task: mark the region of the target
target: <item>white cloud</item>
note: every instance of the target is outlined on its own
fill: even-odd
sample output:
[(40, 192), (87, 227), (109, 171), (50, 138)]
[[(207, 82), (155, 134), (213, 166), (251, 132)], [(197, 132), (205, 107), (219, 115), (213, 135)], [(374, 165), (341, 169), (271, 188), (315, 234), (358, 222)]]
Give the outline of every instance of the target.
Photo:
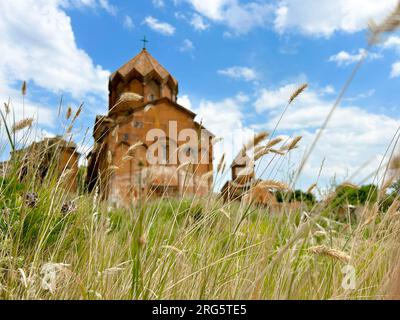
[(103, 96), (105, 100), (107, 93), (107, 83), (109, 72), (101, 67), (95, 64), (86, 52), (78, 48), (72, 28), (71, 20), (61, 8), (62, 1), (28, 0), (16, 0), (14, 1), (4, 1), (0, 3), (0, 27), (2, 38), (0, 45), (0, 79), (7, 85), (19, 80), (32, 80), (36, 85), (53, 92), (69, 93), (78, 98), (88, 94)]
[(386, 49), (394, 49), (400, 52), (400, 37), (398, 36), (389, 36), (386, 40), (382, 45), (383, 48)]
[(131, 30), (134, 28), (134, 24), (133, 20), (130, 16), (126, 15), (124, 18), (123, 25), (126, 29)]
[(178, 104), (190, 110), (193, 110), (191, 101), (189, 96), (187, 95), (181, 95), (183, 96), (179, 96), (177, 102)]
[(339, 66), (347, 66), (356, 63), (360, 61), (365, 57), (369, 60), (374, 60), (382, 58), (382, 55), (377, 53), (371, 52), (367, 54), (366, 50), (364, 49), (359, 49), (357, 53), (349, 53), (345, 51), (342, 51), (336, 54), (331, 56), (328, 61), (330, 62), (334, 62)]
[(99, 0), (99, 3), (101, 7), (102, 8), (108, 12), (113, 15), (116, 15), (117, 13), (117, 8), (114, 6), (110, 4), (108, 0)]
[(157, 19), (151, 16), (147, 16), (149, 17), (146, 17), (143, 23), (150, 27), (153, 30), (157, 32), (167, 36), (171, 36), (174, 35), (175, 31), (175, 27), (174, 27), (170, 24), (165, 22), (161, 22)]
[(185, 39), (182, 43), (181, 47), (178, 49), (182, 52), (186, 52), (193, 51), (195, 49), (194, 45), (192, 41), (188, 39)]
[(201, 15), (197, 14), (198, 13), (187, 14), (180, 12), (175, 12), (175, 18), (178, 19), (183, 20), (191, 25), (194, 29), (195, 30), (200, 32), (203, 31), (207, 30), (210, 26)]
[[(400, 124), (400, 118), (392, 118), (385, 115), (372, 113), (358, 106), (351, 105), (337, 108), (328, 126), (324, 132), (306, 167), (304, 173), (309, 182), (316, 178), (322, 161), (325, 157), (326, 159), (323, 175), (326, 183), (334, 174), (340, 179), (344, 179), (347, 174), (354, 172), (371, 158), (371, 162), (358, 178), (363, 178), (376, 169), (389, 143)], [(332, 106), (333, 102), (316, 91), (309, 89), (298, 97), (294, 104), (284, 116), (278, 130), (288, 132), (292, 135), (303, 135), (302, 148), (295, 152), (292, 159), (298, 163), (305, 151), (311, 144), (316, 134), (323, 123)], [(273, 90), (265, 89), (260, 92), (260, 98), (254, 103), (258, 112), (266, 112), (270, 120), (266, 126), (267, 130), (272, 130), (280, 117), (288, 98), (297, 85), (291, 84)]]
[(232, 30), (234, 34), (239, 35), (248, 33), (252, 28), (266, 26), (273, 11), (273, 8), (271, 4), (256, 2), (250, 2), (242, 5), (238, 0), (185, 0), (190, 3), (191, 3), (194, 9), (200, 14), (215, 22), (225, 24), (228, 28)]
[(157, 8), (161, 8), (165, 7), (165, 4), (164, 0), (152, 0), (153, 5)]
[(258, 80), (259, 76), (255, 70), (251, 68), (245, 67), (236, 66), (221, 70), (220, 71), (219, 69), (218, 74), (234, 79), (243, 80), (248, 82)]
[[(298, 86), (291, 84), (280, 87), (275, 90), (263, 89), (258, 92), (258, 98), (254, 104), (256, 111), (260, 113), (266, 111), (272, 110), (278, 108), (282, 108), (282, 111), (284, 107), (288, 102), (289, 98)], [(309, 90), (302, 93), (302, 98), (305, 95), (309, 95)], [(315, 100), (315, 96), (308, 97), (308, 101)]]
[(208, 24), (204, 21), (203, 17), (197, 14), (193, 14), (192, 18), (190, 22), (190, 23), (194, 28), (195, 30), (200, 31), (204, 31), (208, 29), (209, 28), (209, 24)]
[(400, 76), (400, 61), (397, 62), (392, 65), (391, 74), (391, 78), (396, 78)]
[(370, 17), (378, 20), (382, 19), (395, 8), (398, 0), (382, 0), (378, 1), (374, 0), (338, 0), (334, 1), (328, 0), (280, 0), (279, 4), (275, 11), (276, 16), (274, 21), (275, 29), (280, 32), (290, 31), (298, 31), (304, 34), (314, 36), (323, 36), (327, 37), (331, 36), (334, 32), (341, 31), (348, 33), (352, 33), (366, 29)]
[(117, 14), (118, 10), (116, 6), (110, 4), (108, 0), (55, 0), (55, 2), (59, 3), (62, 7), (67, 8), (82, 8), (86, 7), (95, 8), (100, 8), (104, 10), (110, 14), (115, 16)]

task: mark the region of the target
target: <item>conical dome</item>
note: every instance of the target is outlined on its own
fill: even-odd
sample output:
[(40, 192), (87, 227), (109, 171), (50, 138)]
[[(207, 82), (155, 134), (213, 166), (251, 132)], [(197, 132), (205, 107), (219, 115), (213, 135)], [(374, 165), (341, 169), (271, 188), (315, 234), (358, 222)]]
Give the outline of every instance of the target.
[(178, 81), (144, 48), (139, 54), (112, 74), (110, 80), (112, 83), (118, 74), (122, 79), (130, 78), (133, 74), (138, 74), (145, 79), (146, 78), (153, 75), (158, 75), (159, 79), (165, 82), (169, 82), (176, 90), (178, 86)]

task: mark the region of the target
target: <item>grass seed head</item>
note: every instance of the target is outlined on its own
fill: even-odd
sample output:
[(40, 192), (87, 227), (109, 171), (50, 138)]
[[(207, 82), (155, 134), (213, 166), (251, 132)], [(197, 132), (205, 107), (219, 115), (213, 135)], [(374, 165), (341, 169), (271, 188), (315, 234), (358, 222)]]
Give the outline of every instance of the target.
[(346, 253), (345, 252), (334, 249), (329, 248), (325, 246), (321, 245), (322, 246), (316, 246), (309, 249), (309, 252), (316, 255), (324, 255), (343, 262), (349, 262), (352, 258)]
[(26, 81), (23, 81), (22, 87), (21, 88), (21, 92), (23, 96), (25, 96), (27, 92), (27, 85)]
[(26, 118), (14, 124), (12, 128), (13, 132), (15, 133), (19, 131), (32, 126), (33, 122), (33, 118)]
[(307, 89), (308, 85), (307, 83), (306, 83), (302, 85), (295, 90), (289, 99), (289, 104), (291, 104), (301, 93)]

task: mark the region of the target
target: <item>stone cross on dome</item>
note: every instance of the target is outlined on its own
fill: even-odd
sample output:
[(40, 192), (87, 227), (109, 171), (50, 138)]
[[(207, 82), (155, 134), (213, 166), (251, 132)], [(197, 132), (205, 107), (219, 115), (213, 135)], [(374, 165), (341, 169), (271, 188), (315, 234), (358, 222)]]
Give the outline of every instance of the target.
[(144, 38), (140, 41), (143, 42), (143, 49), (146, 49), (147, 42), (148, 44), (149, 42), (146, 38), (146, 36), (144, 36)]

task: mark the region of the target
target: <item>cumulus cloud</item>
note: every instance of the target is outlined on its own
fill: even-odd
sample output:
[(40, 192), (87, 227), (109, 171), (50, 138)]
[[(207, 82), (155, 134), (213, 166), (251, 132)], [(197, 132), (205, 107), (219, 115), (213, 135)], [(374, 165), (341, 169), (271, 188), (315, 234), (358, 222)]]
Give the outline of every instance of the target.
[(0, 27), (2, 38), (0, 45), (0, 77), (6, 85), (18, 80), (32, 80), (36, 85), (53, 92), (66, 92), (71, 94), (75, 97), (81, 97), (87, 94), (101, 95), (106, 97), (109, 72), (93, 62), (90, 56), (77, 46), (71, 24), (71, 20), (61, 8), (59, 2), (55, 1), (35, 0), (16, 0), (14, 1), (3, 1), (0, 5)]
[(159, 33), (167, 36), (171, 36), (175, 34), (175, 27), (168, 23), (159, 21), (159, 20), (151, 16), (147, 16), (143, 22), (145, 24), (153, 30)]
[(188, 39), (185, 39), (182, 43), (182, 44), (179, 49), (182, 52), (186, 52), (193, 51), (195, 49), (194, 45), (192, 41)]
[(116, 15), (118, 11), (117, 7), (113, 5), (107, 0), (56, 0), (56, 2), (60, 3), (61, 6), (65, 8), (82, 8), (86, 7), (95, 8), (99, 8), (104, 10), (110, 14), (112, 15)]
[[(342, 106), (338, 107), (309, 161), (304, 173), (309, 181), (316, 178), (323, 159), (326, 159), (323, 173), (323, 177), (326, 182), (335, 175), (341, 179), (356, 171), (369, 159), (369, 164), (358, 178), (362, 179), (375, 170), (383, 156), (389, 143), (400, 124), (400, 119), (370, 112), (358, 106), (352, 105)], [(293, 154), (293, 160), (299, 162), (306, 149), (310, 146), (334, 102), (323, 96), (317, 91), (310, 89), (299, 96), (294, 105), (284, 116), (278, 130), (294, 135), (303, 135), (302, 147)], [(265, 89), (261, 90), (259, 97), (255, 103), (256, 110), (260, 113), (267, 112), (269, 121), (265, 127), (270, 130), (274, 128), (290, 95), (298, 85), (290, 84), (274, 89)]]
[(127, 30), (132, 30), (134, 28), (134, 24), (133, 20), (130, 16), (126, 15), (124, 18), (123, 24), (124, 28), (129, 29)]
[(391, 72), (391, 78), (396, 78), (400, 76), (400, 61), (396, 62), (392, 65)]
[(153, 5), (157, 8), (161, 8), (165, 7), (165, 4), (164, 0), (152, 0)]
[(198, 13), (212, 21), (226, 25), (234, 34), (239, 35), (248, 33), (253, 28), (266, 26), (270, 20), (273, 12), (273, 6), (270, 4), (257, 2), (241, 3), (237, 0), (185, 0), (189, 2)]
[(195, 30), (199, 31), (203, 31), (208, 29), (209, 28), (209, 24), (208, 24), (204, 21), (203, 17), (197, 14), (193, 14), (192, 18), (190, 22), (190, 23), (194, 28)]
[(357, 53), (350, 53), (346, 51), (340, 51), (340, 52), (336, 54), (331, 56), (328, 61), (330, 62), (334, 62), (339, 66), (347, 66), (356, 63), (360, 61), (365, 57), (369, 60), (374, 60), (382, 58), (382, 55), (378, 53), (374, 53), (374, 52), (367, 53), (365, 49), (359, 49)]
[(248, 82), (257, 80), (259, 77), (258, 73), (253, 69), (251, 68), (238, 66), (234, 66), (226, 69), (220, 70), (219, 69), (218, 74), (234, 79), (239, 80), (243, 80)]
[(275, 16), (274, 27), (278, 32), (297, 31), (307, 35), (329, 37), (335, 32), (340, 31), (348, 33), (353, 33), (367, 28), (368, 20), (372, 18), (379, 20), (384, 18), (397, 4), (397, 0), (383, 0), (379, 1), (373, 0), (339, 0), (335, 1), (327, 0), (280, 0), (279, 4), (275, 10)]
[(389, 36), (382, 45), (383, 48), (386, 49), (394, 49), (400, 52), (400, 37), (398, 36)]

